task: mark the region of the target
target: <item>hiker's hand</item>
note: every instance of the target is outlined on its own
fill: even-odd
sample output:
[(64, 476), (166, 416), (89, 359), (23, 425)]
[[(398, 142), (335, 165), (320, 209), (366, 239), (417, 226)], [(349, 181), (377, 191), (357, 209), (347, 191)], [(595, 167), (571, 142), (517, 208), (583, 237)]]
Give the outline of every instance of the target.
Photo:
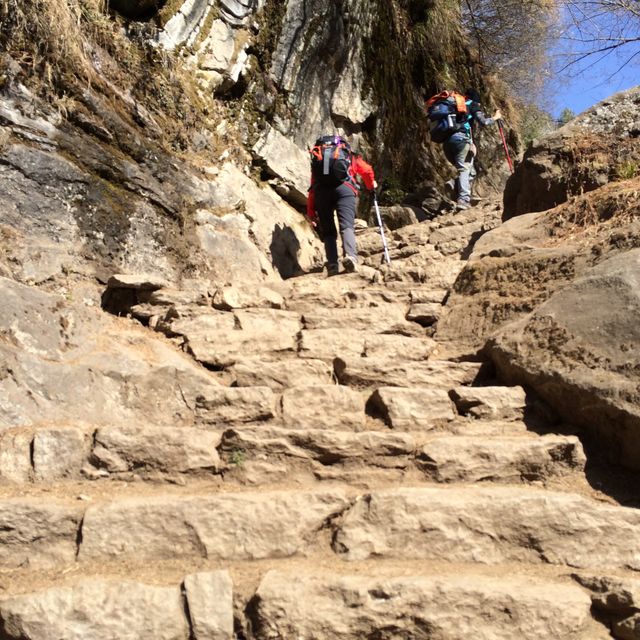
[(377, 181), (374, 180), (373, 183), (373, 191), (375, 191), (377, 189), (378, 185)]
[(502, 118), (502, 114), (499, 108), (495, 113), (493, 117), (494, 120), (501, 120)]

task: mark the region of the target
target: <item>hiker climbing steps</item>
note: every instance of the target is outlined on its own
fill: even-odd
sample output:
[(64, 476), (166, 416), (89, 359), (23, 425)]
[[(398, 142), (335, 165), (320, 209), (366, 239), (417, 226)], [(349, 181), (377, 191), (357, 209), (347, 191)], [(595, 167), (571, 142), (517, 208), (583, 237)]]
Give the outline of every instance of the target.
[[(497, 209), (490, 205), (387, 233), (390, 265), (373, 228), (359, 233), (362, 261), (359, 272), (330, 277), (320, 270), (273, 286), (224, 288), (208, 299), (149, 279), (113, 277), (105, 297), (116, 312), (134, 317), (115, 319), (133, 344), (140, 332), (153, 332), (169, 349), (181, 351), (203, 367), (203, 385), (171, 423), (129, 424), (118, 420), (34, 426), (1, 433), (0, 471), (15, 481), (0, 488), (1, 637), (45, 639), (52, 632), (64, 637), (65, 620), (89, 619), (94, 630), (109, 629), (107, 617), (129, 610), (132, 618), (119, 637), (143, 637), (153, 627), (156, 639), (314, 638), (318, 627), (333, 638), (361, 638), (402, 623), (412, 638), (459, 638), (610, 638), (589, 611), (605, 580), (612, 591), (633, 583), (640, 568), (640, 512), (619, 505), (586, 482), (584, 451), (578, 437), (550, 424), (543, 403), (520, 387), (501, 387), (489, 363), (463, 354), (458, 345), (440, 340), (436, 327), (445, 299), (464, 263), (465, 250), (482, 231), (496, 225)], [(50, 619), (48, 603), (73, 602)]]

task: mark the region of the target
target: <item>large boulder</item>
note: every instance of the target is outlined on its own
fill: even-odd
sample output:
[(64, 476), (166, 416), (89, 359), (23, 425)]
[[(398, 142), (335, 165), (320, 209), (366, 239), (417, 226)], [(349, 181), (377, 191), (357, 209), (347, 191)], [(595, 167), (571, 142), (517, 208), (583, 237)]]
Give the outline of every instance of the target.
[(533, 312), (519, 321), (509, 325), (488, 343), (486, 351), (495, 363), (504, 381), (531, 386), (568, 421), (582, 425), (607, 443), (607, 449), (617, 461), (640, 469), (640, 326), (638, 322), (640, 311), (640, 248), (610, 258), (589, 270), (585, 275), (559, 290)]
[(3, 337), (0, 350), (0, 428), (67, 422), (102, 424), (131, 420), (169, 425), (190, 424), (196, 421), (196, 400), (217, 384), (211, 374), (173, 346), (128, 320), (111, 317), (96, 309), (80, 305), (0, 277), (0, 333)]
[(438, 339), (456, 344), (456, 348), (470, 351), (477, 350), (493, 335), (507, 324), (532, 312), (555, 292), (586, 275), (593, 266), (616, 254), (638, 246), (640, 239), (640, 198), (639, 193), (640, 177), (629, 181), (612, 183), (594, 192), (576, 198), (548, 212), (537, 212), (515, 217), (478, 239), (467, 262), (455, 282), (437, 326)]
[(539, 140), (535, 140), (526, 152), (522, 162), (507, 183), (504, 195), (504, 219), (530, 212), (546, 210), (566, 201), (570, 196), (594, 190), (613, 180), (628, 177), (633, 165), (640, 160), (640, 86), (617, 94), (598, 104), (553, 133)]

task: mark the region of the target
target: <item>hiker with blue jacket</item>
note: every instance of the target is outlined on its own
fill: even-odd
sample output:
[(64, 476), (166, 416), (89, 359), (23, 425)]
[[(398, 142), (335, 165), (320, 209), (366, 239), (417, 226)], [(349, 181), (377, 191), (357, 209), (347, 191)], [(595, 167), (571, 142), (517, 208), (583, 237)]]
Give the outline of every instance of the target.
[(476, 176), (474, 162), (477, 151), (473, 138), (476, 122), (484, 127), (495, 124), (503, 117), (499, 109), (490, 119), (486, 117), (481, 106), (479, 93), (473, 89), (467, 89), (463, 95), (453, 92), (444, 92), (428, 100), (426, 104), (430, 122), (431, 139), (443, 145), (443, 151), (448, 161), (455, 167), (457, 174), (454, 185), (457, 211), (470, 208), (473, 182)]
[(334, 213), (337, 213), (343, 251), (343, 267), (346, 272), (356, 272), (358, 263), (355, 233), (355, 221), (360, 184), (357, 178), (361, 178), (368, 190), (373, 191), (377, 185), (372, 167), (359, 156), (353, 152), (347, 140), (337, 134), (319, 137), (310, 152), (311, 160), (311, 181), (307, 201), (307, 216), (313, 225), (319, 228), (325, 247), (328, 275), (333, 276), (339, 273), (337, 234)]

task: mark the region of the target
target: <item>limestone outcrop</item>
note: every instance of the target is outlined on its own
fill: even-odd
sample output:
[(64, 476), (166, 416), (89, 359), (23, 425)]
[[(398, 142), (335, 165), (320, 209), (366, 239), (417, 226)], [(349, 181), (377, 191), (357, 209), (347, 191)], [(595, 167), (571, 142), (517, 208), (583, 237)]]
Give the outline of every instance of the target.
[(636, 88), (616, 94), (584, 112), (557, 131), (533, 142), (512, 177), (508, 180), (504, 195), (504, 219), (531, 212), (547, 210), (565, 202), (572, 196), (595, 190), (610, 182), (630, 177), (629, 170), (640, 161), (640, 88)]

